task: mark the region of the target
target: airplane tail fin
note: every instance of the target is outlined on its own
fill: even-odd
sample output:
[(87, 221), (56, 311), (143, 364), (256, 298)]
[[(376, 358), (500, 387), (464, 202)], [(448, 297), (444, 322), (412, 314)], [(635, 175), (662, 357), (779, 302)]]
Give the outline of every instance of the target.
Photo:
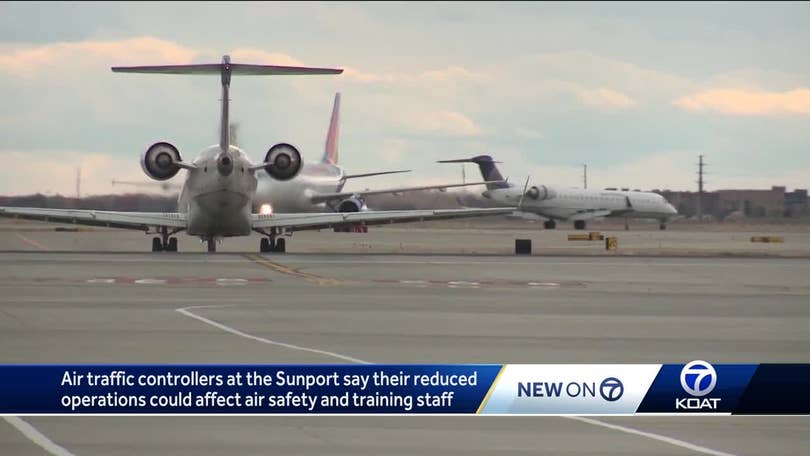
[(339, 118), (340, 110), (340, 104), (341, 94), (336, 92), (326, 140), (324, 153), (322, 159), (322, 163), (336, 165), (338, 161)]
[(508, 188), (509, 185), (498, 170), (496, 163), (490, 155), (481, 155), (466, 159), (446, 160), (437, 161), (440, 163), (473, 163), (477, 164), (484, 180), (487, 181), (501, 181), (486, 184), (487, 190), (492, 190), (502, 188)]
[(221, 63), (211, 64), (167, 65), (135, 66), (120, 66), (111, 68), (112, 72), (123, 73), (181, 74), (200, 75), (211, 75), (220, 74), (222, 83), (222, 109), (220, 121), (220, 147), (223, 153), (229, 153), (230, 144), (229, 131), (229, 90), (231, 75), (309, 75), (342, 74), (342, 69), (304, 67), (231, 63), (229, 55), (224, 55)]

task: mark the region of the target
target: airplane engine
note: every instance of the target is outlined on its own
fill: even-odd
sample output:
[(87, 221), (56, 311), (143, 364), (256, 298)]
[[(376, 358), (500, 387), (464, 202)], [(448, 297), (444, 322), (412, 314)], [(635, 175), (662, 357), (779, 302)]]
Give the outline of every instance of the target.
[(272, 146), (267, 153), (264, 161), (268, 165), (263, 169), (274, 178), (282, 181), (291, 179), (297, 175), (302, 166), (302, 160), (299, 151), (293, 146), (286, 143), (279, 143)]
[(337, 208), (337, 212), (359, 212), (367, 210), (366, 204), (362, 200), (355, 198), (349, 198), (341, 201)]
[(180, 168), (176, 163), (182, 161), (181, 156), (177, 148), (172, 144), (165, 142), (157, 142), (149, 147), (142, 155), (141, 160), (141, 165), (144, 172), (150, 177), (155, 180), (162, 181), (167, 180), (173, 177), (179, 172)]
[(544, 200), (553, 198), (557, 195), (553, 190), (543, 185), (539, 186), (533, 186), (527, 190), (525, 196), (528, 198), (535, 200)]

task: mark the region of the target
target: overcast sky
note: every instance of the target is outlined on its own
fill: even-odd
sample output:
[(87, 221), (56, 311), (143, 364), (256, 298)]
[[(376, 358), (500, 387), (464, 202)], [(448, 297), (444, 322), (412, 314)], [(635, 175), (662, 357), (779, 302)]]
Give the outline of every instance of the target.
[[(807, 188), (810, 180), (810, 3), (364, 3), (0, 3), (0, 136), (0, 194), (43, 192), (74, 194), (76, 170), (81, 166), (83, 194), (130, 190), (111, 186), (111, 178), (147, 181), (138, 164), (141, 151), (157, 140), (169, 140), (189, 159), (217, 140), (219, 85), (218, 77), (112, 74), (110, 65), (216, 63), (228, 52), (236, 62), (340, 67), (347, 70), (339, 76), (233, 78), (231, 119), (240, 122), (239, 141), (255, 161), (261, 159), (269, 146), (280, 141), (294, 143), (309, 162), (320, 159), (334, 92), (343, 92), (339, 162), (353, 173), (408, 167), (415, 173), (353, 182), (359, 187), (461, 181), (461, 166), (433, 164), (435, 160), (487, 153), (502, 161), (501, 171), (512, 180), (581, 187), (583, 162), (589, 166), (589, 186), (695, 190), (697, 157), (703, 153), (708, 163), (707, 188), (768, 188), (772, 185)], [(478, 174), (468, 166), (468, 179)]]

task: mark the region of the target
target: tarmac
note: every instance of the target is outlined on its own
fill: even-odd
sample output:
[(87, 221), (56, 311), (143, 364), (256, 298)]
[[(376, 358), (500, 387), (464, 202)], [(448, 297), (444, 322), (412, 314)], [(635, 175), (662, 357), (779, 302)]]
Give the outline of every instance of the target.
[[(790, 257), (810, 250), (810, 235), (801, 231), (784, 233), (785, 243), (751, 246), (747, 236), (780, 233), (620, 232), (620, 245), (641, 252), (631, 256), (610, 255), (601, 243), (565, 241), (566, 231), (510, 232), (494, 237), (490, 229), (382, 228), (367, 234), (333, 233), (295, 233), (285, 254), (258, 255), (258, 237), (225, 240), (218, 254), (193, 253), (204, 248), (191, 238), (180, 236), (180, 253), (145, 253), (151, 241), (141, 233), (113, 230), (54, 232), (35, 225), (16, 225), (0, 234), (0, 363), (341, 363), (353, 360), (392, 363), (672, 363), (702, 359), (712, 362), (810, 362), (810, 259)], [(0, 454), (28, 455), (257, 454), (491, 454), (495, 452), (513, 454), (802, 454), (810, 443), (808, 417), (469, 417), (32, 417), (0, 419)], [(535, 236), (535, 256), (511, 255), (513, 236)], [(567, 254), (545, 252), (542, 247), (570, 249)], [(697, 254), (677, 250), (687, 243)]]

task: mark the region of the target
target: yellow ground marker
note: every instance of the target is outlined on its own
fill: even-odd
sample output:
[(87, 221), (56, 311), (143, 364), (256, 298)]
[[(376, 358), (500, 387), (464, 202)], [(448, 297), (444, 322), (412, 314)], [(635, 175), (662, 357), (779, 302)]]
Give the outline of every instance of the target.
[(21, 240), (23, 242), (40, 250), (46, 251), (50, 250), (48, 247), (34, 240), (28, 238), (19, 233), (15, 233), (15, 236)]
[(784, 243), (784, 239), (783, 237), (775, 236), (755, 236), (751, 237), (751, 242), (774, 243)]
[(338, 285), (342, 282), (336, 279), (322, 277), (314, 274), (299, 271), (291, 267), (268, 260), (260, 255), (256, 254), (246, 254), (245, 257), (258, 264), (267, 268), (286, 275), (303, 279), (307, 281), (321, 285)]

